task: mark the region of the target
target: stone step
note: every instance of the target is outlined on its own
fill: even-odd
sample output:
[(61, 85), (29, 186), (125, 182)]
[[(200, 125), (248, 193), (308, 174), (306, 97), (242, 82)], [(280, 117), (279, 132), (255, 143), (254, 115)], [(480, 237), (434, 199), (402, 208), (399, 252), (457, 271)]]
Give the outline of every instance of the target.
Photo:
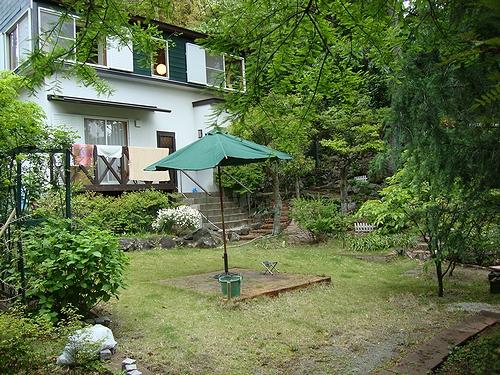
[[(244, 220), (248, 219), (248, 215), (245, 213), (240, 212), (232, 213), (228, 213), (224, 212), (224, 217), (225, 221)], [(220, 213), (206, 215), (208, 214), (204, 213), (205, 215), (210, 221), (215, 222), (220, 222), (222, 221), (222, 217)]]
[[(220, 202), (215, 202), (217, 203), (207, 203), (199, 204), (200, 210), (209, 210), (216, 209), (220, 210)], [(235, 208), (239, 208), (241, 207), (234, 202), (232, 201), (224, 201), (224, 209), (229, 208), (227, 209)]]
[[(235, 228), (243, 226), (250, 224), (251, 220), (250, 219), (247, 219), (243, 220), (228, 220), (230, 221), (225, 220), (225, 225), (226, 229), (233, 228)], [(219, 228), (222, 228), (222, 222), (218, 221), (216, 222), (211, 222), (214, 224)], [(209, 223), (205, 224), (208, 226), (211, 224)]]
[[(238, 207), (239, 208), (227, 208), (225, 205), (224, 210), (224, 214), (230, 214), (243, 213), (247, 214), (246, 211)], [(202, 211), (205, 216), (218, 215), (220, 215), (220, 208), (216, 208), (218, 209), (205, 209)]]

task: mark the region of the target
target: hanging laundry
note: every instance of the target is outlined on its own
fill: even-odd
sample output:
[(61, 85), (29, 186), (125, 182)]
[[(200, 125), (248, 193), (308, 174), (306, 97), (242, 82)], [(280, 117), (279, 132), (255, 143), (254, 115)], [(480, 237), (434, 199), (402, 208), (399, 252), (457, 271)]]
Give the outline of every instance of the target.
[(169, 148), (163, 148), (135, 147), (129, 147), (129, 180), (158, 182), (161, 181), (169, 181), (170, 179), (169, 171), (144, 171), (144, 168), (163, 158), (169, 154)]
[(122, 146), (120, 145), (96, 145), (97, 150), (97, 154), (98, 156), (102, 156), (108, 158), (115, 158), (120, 159), (122, 156)]
[(93, 166), (93, 156), (94, 144), (73, 144), (71, 152), (73, 157), (73, 165), (77, 166), (80, 165), (85, 167), (89, 167)]

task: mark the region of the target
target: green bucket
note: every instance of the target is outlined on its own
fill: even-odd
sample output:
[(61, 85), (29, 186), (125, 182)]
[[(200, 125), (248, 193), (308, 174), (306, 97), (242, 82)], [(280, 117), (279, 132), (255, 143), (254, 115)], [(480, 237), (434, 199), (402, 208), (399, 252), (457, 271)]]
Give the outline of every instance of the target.
[(227, 298), (240, 297), (241, 283), (242, 277), (239, 275), (223, 275), (218, 278), (221, 288), (221, 290), (224, 296), (227, 296)]

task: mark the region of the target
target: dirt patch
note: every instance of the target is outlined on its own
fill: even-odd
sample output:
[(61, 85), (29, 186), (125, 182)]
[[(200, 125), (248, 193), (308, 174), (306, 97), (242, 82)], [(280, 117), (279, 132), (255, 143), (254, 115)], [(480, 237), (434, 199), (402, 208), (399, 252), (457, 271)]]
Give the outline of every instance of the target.
[[(261, 295), (272, 295), (291, 289), (295, 289), (313, 284), (315, 283), (329, 281), (329, 277), (284, 273), (275, 273), (274, 275), (266, 274), (262, 271), (258, 271), (239, 268), (231, 268), (230, 272), (242, 275), (241, 294), (240, 299), (252, 298)], [(221, 294), (220, 287), (217, 276), (221, 272), (212, 272), (188, 276), (157, 281), (158, 284), (169, 285), (184, 289), (188, 289), (203, 293), (216, 294)]]

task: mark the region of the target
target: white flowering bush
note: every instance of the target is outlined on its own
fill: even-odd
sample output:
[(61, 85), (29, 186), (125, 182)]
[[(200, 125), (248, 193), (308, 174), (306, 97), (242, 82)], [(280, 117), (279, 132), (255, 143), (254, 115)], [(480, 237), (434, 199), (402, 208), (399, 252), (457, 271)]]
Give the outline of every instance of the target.
[(184, 205), (182, 205), (175, 208), (160, 209), (155, 220), (152, 224), (152, 228), (156, 231), (161, 232), (165, 232), (179, 234), (188, 230), (191, 230), (199, 227), (201, 222), (202, 216), (199, 211), (191, 207)]

